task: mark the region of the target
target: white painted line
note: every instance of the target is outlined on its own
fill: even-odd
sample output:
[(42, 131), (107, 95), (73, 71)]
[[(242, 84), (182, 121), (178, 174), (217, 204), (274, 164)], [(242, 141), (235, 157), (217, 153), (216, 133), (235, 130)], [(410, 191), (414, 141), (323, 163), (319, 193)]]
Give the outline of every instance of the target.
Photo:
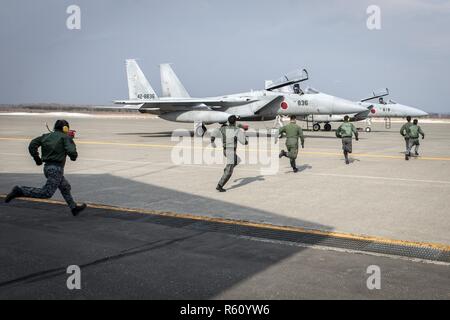
[(394, 181), (415, 182), (430, 183), (445, 184), (449, 184), (450, 186), (450, 181), (430, 180), (414, 179), (406, 178), (384, 177), (380, 176), (376, 176), (354, 175), (334, 174), (326, 173), (303, 173), (307, 175), (324, 176), (339, 177), (350, 178), (371, 179), (381, 180)]

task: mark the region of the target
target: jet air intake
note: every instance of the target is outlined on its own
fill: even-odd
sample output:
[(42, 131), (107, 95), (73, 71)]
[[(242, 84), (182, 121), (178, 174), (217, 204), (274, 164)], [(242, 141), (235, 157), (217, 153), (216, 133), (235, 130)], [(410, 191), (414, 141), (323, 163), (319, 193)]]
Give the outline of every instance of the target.
[(332, 112), (329, 114), (346, 114), (348, 115), (367, 111), (367, 108), (357, 103), (353, 102), (349, 100), (333, 97), (331, 106)]

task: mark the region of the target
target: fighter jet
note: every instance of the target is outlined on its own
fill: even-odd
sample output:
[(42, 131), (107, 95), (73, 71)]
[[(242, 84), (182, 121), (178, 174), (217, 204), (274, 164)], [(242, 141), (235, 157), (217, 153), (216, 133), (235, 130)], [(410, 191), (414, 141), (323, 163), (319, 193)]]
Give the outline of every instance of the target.
[[(355, 114), (348, 114), (351, 122), (354, 122), (366, 120), (365, 132), (371, 132), (371, 118), (385, 118), (385, 127), (390, 130), (391, 124), (391, 118), (403, 118), (407, 116), (416, 117), (428, 116), (428, 113), (420, 109), (398, 103), (390, 99), (388, 102), (383, 101), (385, 96), (389, 95), (389, 90), (386, 88), (384, 92), (380, 93), (373, 92), (373, 96), (361, 100), (358, 103), (366, 108), (366, 110)], [(320, 124), (325, 122), (324, 129), (326, 131), (331, 131), (331, 122), (343, 122), (344, 115), (338, 115), (335, 114), (331, 115), (310, 115), (303, 119), (313, 123), (313, 130), (318, 132), (321, 128)], [(378, 99), (378, 103), (367, 102), (374, 99)]]
[(350, 101), (329, 96), (304, 93), (284, 93), (277, 90), (286, 86), (295, 85), (308, 79), (308, 72), (304, 70), (286, 75), (282, 78), (273, 82), (264, 90), (246, 92), (215, 97), (199, 98), (192, 98), (187, 91), (173, 70), (170, 64), (161, 64), (160, 69), (162, 97), (158, 97), (137, 63), (134, 59), (128, 59), (126, 65), (129, 94), (129, 100), (118, 100), (113, 103), (125, 105), (124, 108), (137, 110), (142, 113), (154, 114), (165, 120), (179, 122), (194, 123), (194, 133), (198, 136), (203, 136), (206, 131), (206, 125), (216, 123), (225, 123), (230, 115), (235, 115), (242, 121), (258, 121), (275, 120), (277, 116), (294, 114), (298, 116), (328, 114), (350, 114), (365, 111), (365, 107)]

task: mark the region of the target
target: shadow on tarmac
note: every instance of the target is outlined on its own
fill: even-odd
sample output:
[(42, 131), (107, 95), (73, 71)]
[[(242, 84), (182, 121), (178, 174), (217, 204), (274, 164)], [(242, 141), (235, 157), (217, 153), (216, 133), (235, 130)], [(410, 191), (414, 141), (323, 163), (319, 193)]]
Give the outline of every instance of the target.
[(249, 184), (260, 181), (265, 181), (264, 176), (260, 175), (259, 176), (253, 177), (240, 178), (235, 180), (234, 181), (234, 182), (238, 182), (239, 180), (239, 183), (228, 188), (228, 190), (230, 190), (242, 187)]
[[(297, 166), (298, 171), (297, 174), (302, 172), (308, 170), (312, 169), (312, 166), (308, 164), (306, 164), (304, 165)], [(294, 173), (291, 167), (289, 167), (289, 170), (285, 172), (286, 174), (289, 173)]]
[(178, 137), (185, 136), (192, 136), (194, 135), (193, 131), (163, 131), (163, 132), (143, 133), (144, 132), (130, 133), (117, 133), (117, 135), (130, 136), (139, 136), (143, 138), (159, 138), (159, 137), (163, 138), (175, 136), (180, 136)]
[(310, 135), (304, 135), (305, 139), (325, 139), (338, 140), (338, 137), (337, 139), (334, 135), (332, 136), (326, 136)]
[[(182, 130), (167, 131), (147, 133), (143, 132), (129, 133), (116, 133), (117, 135), (128, 136), (139, 136), (143, 138), (147, 138), (170, 137), (175, 136), (181, 137), (185, 137), (194, 136), (194, 131), (182, 129)], [(270, 137), (275, 135), (266, 132), (262, 132), (251, 130), (246, 131), (246, 137)], [(209, 130), (205, 133), (204, 138), (209, 138), (211, 131)]]
[(304, 164), (306, 165), (297, 166), (298, 172), (303, 172), (303, 171), (312, 169), (312, 166), (308, 164)]
[[(277, 244), (243, 239), (236, 235), (202, 229), (202, 221), (89, 208), (78, 217), (73, 219), (67, 206), (16, 200), (6, 205), (0, 197), (0, 262), (0, 298), (83, 299), (103, 298), (188, 299), (211, 299), (305, 249), (298, 246), (281, 246)], [(332, 230), (331, 227), (303, 220), (278, 216), (273, 213), (223, 201), (138, 182), (106, 174), (92, 175), (70, 174), (65, 176), (72, 185), (76, 202), (86, 201), (130, 207), (231, 218), (230, 213), (238, 213), (253, 221), (271, 221), (280, 219), (283, 225), (299, 225), (313, 229)], [(6, 194), (15, 185), (41, 186), (45, 182), (43, 175), (0, 173), (0, 191)], [(70, 291), (66, 286), (67, 275), (66, 270), (69, 265), (78, 265), (82, 268), (83, 289)], [(234, 188), (262, 180), (262, 176), (242, 178)]]
[(360, 162), (360, 159), (353, 158), (349, 157), (349, 162), (352, 163), (356, 162)]
[[(175, 130), (173, 131), (165, 131), (148, 133), (144, 132), (126, 133), (116, 133), (117, 135), (124, 136), (138, 136), (142, 138), (153, 138), (188, 137), (194, 137), (194, 131), (190, 130)], [(274, 136), (278, 136), (268, 133), (261, 133), (257, 131), (247, 131), (246, 134), (247, 137), (266, 137), (268, 138)], [(334, 136), (310, 135), (305, 134), (305, 139), (321, 139), (340, 140)], [(205, 139), (209, 139), (210, 135), (210, 132), (206, 132), (204, 136)], [(365, 140), (366, 138), (360, 136), (359, 140)], [(281, 142), (285, 139), (280, 139)]]

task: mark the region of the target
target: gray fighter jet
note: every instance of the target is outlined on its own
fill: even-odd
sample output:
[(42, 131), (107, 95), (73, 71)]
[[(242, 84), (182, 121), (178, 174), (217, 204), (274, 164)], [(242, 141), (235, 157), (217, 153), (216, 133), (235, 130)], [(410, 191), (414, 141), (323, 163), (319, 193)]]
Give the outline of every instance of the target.
[(148, 113), (157, 115), (161, 118), (170, 121), (190, 123), (194, 123), (194, 131), (197, 136), (203, 136), (206, 131), (206, 124), (225, 123), (230, 115), (234, 115), (245, 121), (260, 121), (273, 120), (280, 116), (294, 114), (299, 116), (337, 114), (351, 114), (363, 112), (367, 108), (351, 101), (323, 94), (312, 94), (301, 92), (286, 93), (279, 90), (284, 87), (296, 85), (308, 79), (307, 71), (303, 70), (289, 74), (267, 86), (266, 90), (253, 91), (216, 97), (200, 98), (192, 98), (187, 91), (169, 64), (161, 64), (160, 69), (162, 97), (158, 97), (135, 60), (126, 60), (126, 65), (129, 94), (129, 99), (114, 101), (114, 103), (124, 105), (123, 108), (134, 109), (142, 113)]
[[(373, 96), (363, 99), (358, 103), (362, 106), (366, 107), (366, 110), (355, 114), (349, 114), (350, 121), (354, 122), (366, 120), (365, 132), (371, 132), (372, 118), (384, 118), (386, 128), (390, 130), (391, 124), (391, 118), (405, 118), (406, 116), (417, 117), (423, 117), (428, 115), (428, 113), (417, 108), (398, 103), (390, 99), (388, 102), (383, 101), (385, 96), (389, 95), (389, 90), (386, 88), (384, 92), (378, 93), (373, 92)], [(334, 115), (310, 115), (303, 120), (313, 123), (313, 130), (317, 131), (321, 129), (320, 123), (324, 123), (324, 131), (331, 131), (331, 123), (336, 122), (343, 122), (344, 115), (332, 114)], [(377, 103), (368, 101), (378, 99)]]

